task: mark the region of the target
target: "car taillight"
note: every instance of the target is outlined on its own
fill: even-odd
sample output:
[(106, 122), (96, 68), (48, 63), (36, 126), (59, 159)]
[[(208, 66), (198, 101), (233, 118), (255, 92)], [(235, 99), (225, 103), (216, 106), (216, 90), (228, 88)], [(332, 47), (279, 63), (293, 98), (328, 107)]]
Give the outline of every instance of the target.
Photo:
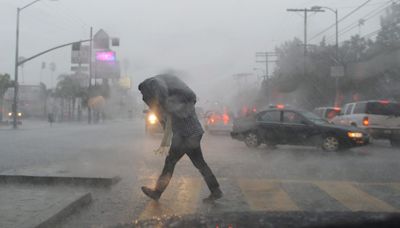
[(276, 105), (276, 108), (279, 109), (284, 109), (285, 107), (285, 105), (281, 104)]
[(229, 115), (225, 114), (223, 114), (223, 121), (225, 125), (229, 123), (230, 119)]
[(363, 126), (369, 126), (369, 119), (367, 116), (363, 118)]

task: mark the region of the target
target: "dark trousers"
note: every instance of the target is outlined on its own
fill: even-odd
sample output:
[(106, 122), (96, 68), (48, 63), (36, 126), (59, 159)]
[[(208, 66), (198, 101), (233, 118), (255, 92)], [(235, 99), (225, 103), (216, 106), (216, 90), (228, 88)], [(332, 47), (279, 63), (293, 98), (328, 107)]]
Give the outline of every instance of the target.
[(219, 188), (219, 184), (211, 170), (205, 161), (203, 156), (201, 148), (200, 143), (202, 135), (187, 137), (173, 135), (172, 142), (170, 150), (166, 158), (164, 166), (162, 173), (158, 179), (156, 186), (156, 190), (162, 193), (168, 185), (172, 177), (175, 166), (179, 160), (183, 157), (183, 155), (187, 154), (191, 160), (194, 166), (199, 170), (203, 177), (207, 185), (211, 192), (213, 192)]

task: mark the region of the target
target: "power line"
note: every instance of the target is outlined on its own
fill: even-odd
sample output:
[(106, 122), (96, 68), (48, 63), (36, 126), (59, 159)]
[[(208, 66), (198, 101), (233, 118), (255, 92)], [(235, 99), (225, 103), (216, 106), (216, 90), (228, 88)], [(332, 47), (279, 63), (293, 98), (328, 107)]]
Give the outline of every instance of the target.
[[(349, 25), (342, 29), (342, 30), (339, 34), (340, 38), (341, 37), (345, 34), (358, 27), (359, 27), (359, 21), (362, 20), (365, 22), (379, 15), (389, 7), (391, 6), (392, 2), (390, 1), (388, 2), (386, 2), (385, 5), (380, 7), (376, 8), (365, 15), (355, 22)], [(331, 39), (335, 36), (331, 35), (326, 39), (329, 40)]]
[[(368, 0), (362, 4), (344, 16), (340, 19), (339, 19), (338, 23), (342, 22), (344, 20), (359, 10), (370, 2), (372, 0)], [(335, 23), (331, 25), (325, 29), (318, 33), (312, 37), (311, 36), (310, 41), (320, 36), (330, 29), (335, 26)]]

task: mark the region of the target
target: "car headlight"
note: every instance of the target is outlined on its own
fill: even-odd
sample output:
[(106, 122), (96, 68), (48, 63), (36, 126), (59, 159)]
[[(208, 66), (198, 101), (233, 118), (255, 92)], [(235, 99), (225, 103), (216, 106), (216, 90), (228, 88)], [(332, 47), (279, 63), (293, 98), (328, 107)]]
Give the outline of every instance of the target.
[(362, 138), (363, 136), (363, 134), (359, 132), (348, 132), (348, 137), (353, 138)]
[(12, 112), (9, 112), (8, 115), (10, 118), (12, 116)]
[(152, 113), (150, 114), (149, 114), (148, 118), (148, 122), (153, 125), (157, 123), (158, 119), (156, 115)]
[(19, 111), (17, 115), (20, 117), (22, 116), (22, 113), (20, 112)]

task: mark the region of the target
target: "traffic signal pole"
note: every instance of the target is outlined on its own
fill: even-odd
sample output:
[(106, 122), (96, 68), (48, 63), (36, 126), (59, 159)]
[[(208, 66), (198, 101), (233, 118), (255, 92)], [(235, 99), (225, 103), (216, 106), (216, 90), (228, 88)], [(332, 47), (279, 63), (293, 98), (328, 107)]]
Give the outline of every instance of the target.
[(21, 9), (19, 8), (17, 8), (17, 12), (16, 31), (16, 40), (15, 59), (15, 71), (14, 76), (15, 74), (14, 83), (14, 96), (12, 108), (13, 120), (13, 128), (16, 129), (17, 129), (18, 124), (17, 121), (17, 114), (18, 108), (17, 110), (18, 94), (18, 69), (19, 49), (19, 27), (20, 13)]
[(89, 55), (89, 76), (88, 93), (88, 99), (87, 103), (88, 109), (88, 124), (91, 124), (92, 120), (92, 111), (90, 106), (89, 103), (90, 96), (92, 84), (92, 70), (93, 72), (92, 65), (92, 56), (93, 42), (92, 37), (93, 39), (93, 27), (91, 27), (90, 30), (90, 38)]

